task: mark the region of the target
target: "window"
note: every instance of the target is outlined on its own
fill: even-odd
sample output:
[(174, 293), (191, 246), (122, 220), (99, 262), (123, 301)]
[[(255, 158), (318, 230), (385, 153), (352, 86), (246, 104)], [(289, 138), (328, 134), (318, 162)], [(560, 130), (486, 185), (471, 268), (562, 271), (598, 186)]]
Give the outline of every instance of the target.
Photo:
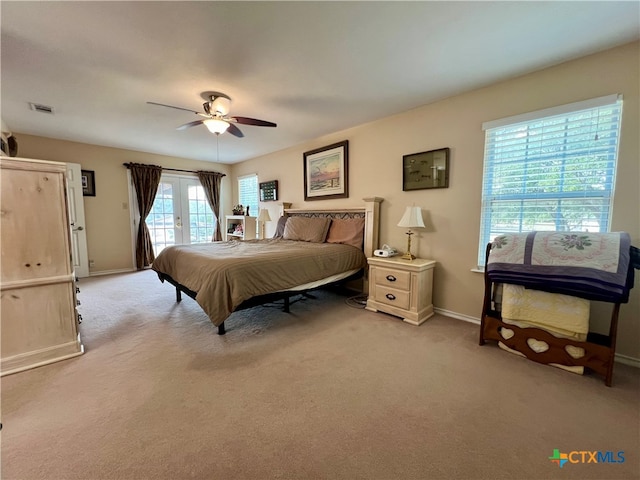
[(617, 159), (622, 103), (621, 96), (612, 95), (486, 123), (482, 126), (486, 132), (478, 265), (484, 265), (486, 245), (500, 234), (537, 230), (552, 231), (580, 231), (609, 232)]
[(257, 216), (259, 212), (258, 189), (258, 176), (254, 174), (243, 176), (238, 178), (239, 204), (243, 205), (245, 208), (249, 207), (249, 214), (252, 216)]
[(163, 175), (161, 179), (151, 211), (146, 219), (146, 223), (150, 233), (155, 255), (159, 254), (167, 245), (202, 243), (211, 242), (216, 221), (215, 217), (209, 206), (204, 190), (197, 178), (190, 178), (168, 175)]

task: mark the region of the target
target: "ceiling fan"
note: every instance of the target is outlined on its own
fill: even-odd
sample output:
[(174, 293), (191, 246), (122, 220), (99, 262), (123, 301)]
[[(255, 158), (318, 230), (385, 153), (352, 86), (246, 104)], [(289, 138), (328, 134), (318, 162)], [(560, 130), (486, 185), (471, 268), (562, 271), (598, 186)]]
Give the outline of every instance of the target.
[(201, 96), (205, 101), (203, 105), (204, 112), (199, 112), (191, 109), (185, 108), (153, 102), (146, 102), (149, 104), (172, 108), (191, 112), (205, 118), (187, 123), (176, 128), (182, 130), (203, 124), (206, 126), (209, 131), (218, 135), (226, 131), (237, 137), (242, 138), (245, 134), (234, 124), (239, 124), (255, 126), (276, 127), (276, 123), (247, 117), (235, 116), (229, 116), (231, 98), (223, 93), (206, 91), (208, 92), (202, 92)]

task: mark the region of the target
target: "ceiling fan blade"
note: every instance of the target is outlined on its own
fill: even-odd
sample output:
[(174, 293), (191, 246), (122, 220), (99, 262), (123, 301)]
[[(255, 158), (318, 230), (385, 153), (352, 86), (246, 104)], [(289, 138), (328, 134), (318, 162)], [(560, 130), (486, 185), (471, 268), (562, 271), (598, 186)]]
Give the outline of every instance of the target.
[(237, 123), (241, 124), (257, 126), (274, 127), (278, 125), (275, 123), (266, 121), (247, 117), (232, 116), (234, 117), (229, 117)]
[(229, 122), (229, 125), (226, 131), (231, 134), (239, 138), (245, 137), (244, 136), (241, 130), (233, 124)]
[(177, 126), (177, 130), (184, 130), (188, 128), (196, 126), (204, 123), (204, 120), (197, 120), (182, 125), (178, 127)]
[(200, 114), (202, 113), (191, 109), (184, 108), (170, 105), (153, 102), (145, 102), (148, 104), (166, 107), (191, 112), (196, 114)]

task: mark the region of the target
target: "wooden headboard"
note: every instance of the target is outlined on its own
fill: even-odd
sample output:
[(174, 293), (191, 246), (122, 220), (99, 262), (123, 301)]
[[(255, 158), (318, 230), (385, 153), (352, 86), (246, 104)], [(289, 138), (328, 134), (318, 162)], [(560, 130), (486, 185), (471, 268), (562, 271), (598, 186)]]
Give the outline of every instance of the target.
[(369, 197), (364, 199), (365, 205), (361, 207), (322, 209), (295, 209), (291, 208), (291, 203), (282, 202), (280, 210), (280, 216), (298, 216), (317, 217), (340, 218), (354, 218), (361, 217), (365, 219), (363, 250), (367, 257), (373, 256), (373, 251), (378, 247), (379, 231), (379, 225), (380, 204), (384, 199), (380, 197)]

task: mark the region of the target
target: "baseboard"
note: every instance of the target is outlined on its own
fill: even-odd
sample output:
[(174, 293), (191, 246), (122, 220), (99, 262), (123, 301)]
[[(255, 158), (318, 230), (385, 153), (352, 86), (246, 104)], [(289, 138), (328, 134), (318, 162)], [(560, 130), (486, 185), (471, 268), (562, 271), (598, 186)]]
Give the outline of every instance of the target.
[[(478, 325), (480, 325), (480, 319), (478, 318), (458, 313), (435, 307), (434, 308), (434, 312), (441, 315), (457, 319)], [(617, 353), (615, 355), (615, 361), (619, 363), (631, 366), (636, 368), (640, 368), (640, 359)]]
[(480, 319), (466, 315), (454, 312), (436, 307), (434, 307), (434, 313), (435, 313), (450, 317), (478, 325), (480, 325)]
[(122, 273), (128, 273), (135, 272), (136, 270), (132, 268), (128, 268), (126, 269), (122, 269), (110, 270), (100, 271), (90, 272), (89, 276), (91, 277), (95, 276), (99, 276), (115, 274)]
[(615, 356), (615, 361), (619, 363), (631, 366), (636, 368), (640, 368), (640, 359), (616, 353)]

